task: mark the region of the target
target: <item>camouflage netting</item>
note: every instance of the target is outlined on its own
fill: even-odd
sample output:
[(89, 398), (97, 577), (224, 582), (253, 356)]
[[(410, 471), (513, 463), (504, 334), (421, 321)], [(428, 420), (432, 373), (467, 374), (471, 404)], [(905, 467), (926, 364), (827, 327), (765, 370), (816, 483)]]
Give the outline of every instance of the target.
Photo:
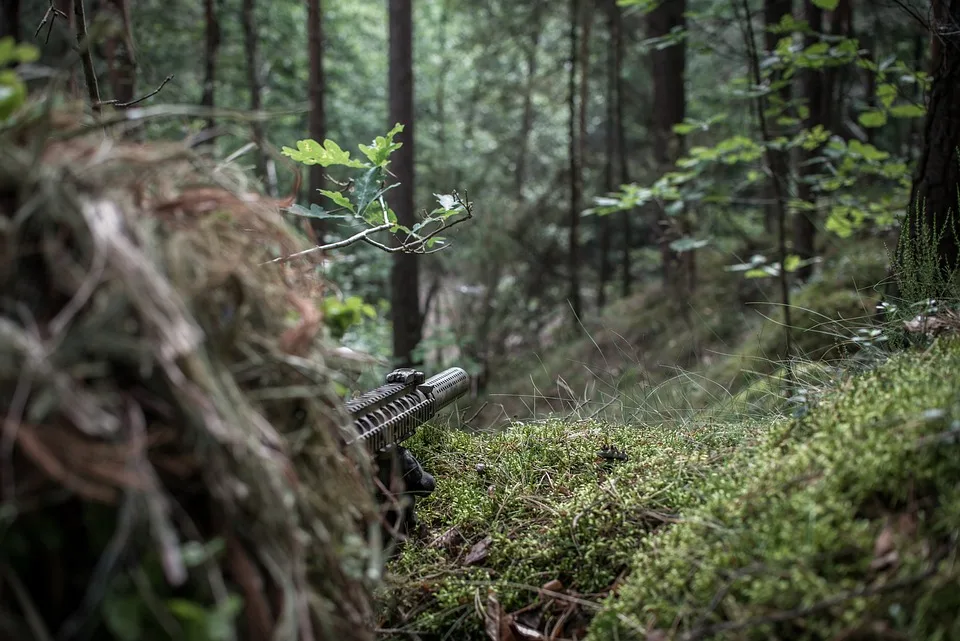
[(0, 457), (0, 639), (369, 639), (369, 580), (381, 563), (368, 540), (376, 522), (366, 458), (339, 446), (351, 423), (335, 394), (320, 335), (315, 266), (306, 262), (262, 265), (267, 260), (303, 247), (296, 234), (282, 221), (277, 206), (243, 193), (234, 176), (181, 146), (118, 143), (98, 128), (77, 136), (75, 123), (64, 121), (0, 134)]

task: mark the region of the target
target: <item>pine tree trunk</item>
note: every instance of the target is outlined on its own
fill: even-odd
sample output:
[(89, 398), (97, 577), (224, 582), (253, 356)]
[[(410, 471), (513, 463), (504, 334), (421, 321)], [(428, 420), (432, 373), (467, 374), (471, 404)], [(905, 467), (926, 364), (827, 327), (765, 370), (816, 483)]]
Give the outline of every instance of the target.
[[(324, 33), (321, 0), (308, 0), (308, 42), (310, 74), (308, 84), (308, 90), (310, 107), (308, 128), (310, 137), (322, 145), (326, 137), (325, 108), (325, 76), (323, 54)], [(324, 188), (324, 169), (318, 165), (312, 165), (309, 170), (308, 191), (308, 203), (323, 205), (323, 196), (317, 191)], [(324, 221), (313, 218), (309, 221), (319, 243), (323, 244)]]
[[(670, 170), (682, 151), (682, 140), (673, 130), (674, 125), (682, 122), (685, 117), (685, 97), (684, 76), (686, 57), (686, 45), (682, 42), (659, 49), (654, 49), (650, 54), (651, 71), (653, 79), (653, 153), (660, 173)], [(688, 294), (692, 289), (694, 274), (693, 251), (686, 252), (682, 255), (671, 248), (671, 243), (691, 231), (683, 214), (671, 218), (662, 210), (660, 216), (661, 234), (660, 245), (664, 283), (668, 287), (681, 286)], [(659, 4), (647, 17), (649, 37), (663, 37), (669, 35), (674, 28), (685, 28), (686, 0), (673, 0)]]
[(134, 46), (131, 28), (129, 0), (106, 0), (101, 6), (100, 12), (108, 13), (118, 28), (104, 41), (104, 50), (112, 94), (111, 98), (125, 104), (134, 100), (136, 89), (136, 61), (134, 55)]
[[(211, 108), (215, 107), (215, 90), (216, 66), (221, 37), (215, 0), (204, 0), (205, 16), (205, 42), (204, 75), (202, 94), (200, 104), (204, 107)], [(214, 118), (210, 117), (207, 121), (207, 129), (212, 129), (215, 124)]]
[[(766, 28), (764, 44), (767, 54), (775, 50), (782, 35), (770, 32), (770, 28), (778, 24), (784, 16), (791, 15), (793, 11), (793, 0), (764, 0), (764, 19)], [(772, 177), (781, 187), (780, 193), (789, 193), (787, 187), (789, 179), (789, 156), (785, 151), (774, 150), (769, 153)], [(783, 82), (779, 90), (769, 98), (771, 105), (785, 110), (791, 102), (791, 87), (789, 82), (784, 81), (778, 72), (771, 76), (771, 83)], [(779, 204), (772, 201), (776, 198), (774, 186), (771, 184), (767, 191), (767, 198), (770, 202), (765, 208), (765, 228), (768, 233), (776, 233), (779, 216)], [(776, 118), (770, 118), (770, 134), (774, 139), (782, 133), (781, 128), (776, 126)]]
[(947, 276), (960, 266), (960, 218), (958, 214), (958, 191), (960, 184), (958, 149), (960, 145), (960, 34), (954, 25), (960, 24), (960, 0), (934, 0), (932, 47), (934, 76), (929, 98), (924, 130), (924, 146), (914, 179), (911, 196), (912, 210), (917, 215), (911, 216), (906, 235), (901, 233), (901, 243), (917, 239), (921, 225), (939, 237), (936, 248), (943, 272)]
[[(255, 112), (259, 112), (262, 108), (262, 84), (259, 73), (258, 36), (256, 27), (255, 8), (255, 0), (243, 0), (242, 11), (242, 19), (246, 52), (247, 77), (250, 94), (250, 109)], [(267, 172), (263, 148), (264, 142), (264, 127), (262, 121), (255, 121), (252, 125), (253, 140), (257, 147), (255, 154), (255, 165), (258, 178), (266, 185), (267, 181)]]
[(570, 189), (569, 216), (568, 259), (569, 283), (568, 302), (573, 314), (572, 320), (575, 325), (580, 315), (579, 266), (579, 224), (582, 196), (582, 190), (580, 160), (580, 148), (578, 139), (577, 94), (576, 79), (578, 67), (578, 24), (581, 12), (579, 0), (571, 0), (569, 22), (570, 59), (571, 61), (568, 79), (568, 94)]
[(0, 3), (0, 38), (11, 37), (18, 42), (22, 40), (20, 20), (20, 0), (3, 0)]
[(514, 190), (517, 201), (523, 201), (523, 189), (526, 179), (526, 166), (530, 134), (532, 130), (534, 120), (533, 97), (533, 91), (537, 70), (537, 60), (542, 29), (541, 21), (543, 6), (542, 0), (535, 0), (531, 18), (531, 40), (526, 51), (525, 69), (526, 75), (522, 113), (522, 121), (517, 156)]
[[(808, 162), (803, 162), (801, 169), (801, 180), (797, 187), (800, 200), (807, 202), (809, 207), (794, 213), (793, 252), (802, 260), (812, 259), (815, 254), (816, 222), (817, 217), (816, 198), (811, 187), (803, 178), (815, 171), (810, 167)], [(827, 126), (825, 115), (823, 111), (824, 102), (823, 79), (822, 71), (815, 69), (805, 69), (802, 73), (802, 86), (808, 109), (808, 115), (804, 123), (805, 128), (811, 129), (817, 125)], [(810, 28), (817, 33), (822, 32), (822, 10), (811, 0), (805, 0), (805, 15)], [(812, 274), (813, 268), (812, 263), (797, 270), (796, 275), (800, 281), (807, 280)], [(808, 47), (819, 41), (818, 36), (809, 34), (804, 36), (804, 47)], [(805, 153), (805, 160), (809, 161), (819, 153), (819, 148)]]
[[(616, 24), (615, 55), (616, 77), (616, 144), (619, 158), (620, 184), (630, 184), (630, 175), (627, 151), (624, 111), (625, 100), (624, 95), (623, 69), (624, 47), (622, 11), (618, 5), (614, 3), (615, 20)], [(624, 298), (630, 295), (632, 287), (632, 275), (631, 252), (633, 248), (633, 223), (634, 211), (625, 211), (620, 214), (621, 244), (622, 251), (620, 267), (621, 275), (621, 294)]]
[[(607, 54), (607, 87), (605, 103), (606, 110), (605, 137), (604, 188), (607, 193), (616, 192), (616, 160), (618, 155), (617, 144), (617, 95), (619, 70), (617, 66), (617, 42), (619, 38), (618, 8), (615, 0), (610, 0), (607, 4), (607, 22), (609, 42)], [(612, 276), (611, 245), (611, 216), (596, 216), (599, 257), (597, 307), (601, 310), (607, 305), (607, 288)]]
[[(414, 79), (412, 61), (413, 28), (412, 17), (412, 0), (389, 0), (389, 128), (399, 122), (406, 128), (396, 139), (404, 144), (392, 155), (391, 169), (400, 185), (388, 192), (390, 205), (397, 215), (398, 223), (409, 228), (415, 225), (414, 194)], [(413, 352), (421, 340), (422, 324), (419, 297), (419, 264), (417, 254), (395, 253), (391, 277), (391, 286), (394, 357), (396, 366), (418, 365), (421, 360)]]

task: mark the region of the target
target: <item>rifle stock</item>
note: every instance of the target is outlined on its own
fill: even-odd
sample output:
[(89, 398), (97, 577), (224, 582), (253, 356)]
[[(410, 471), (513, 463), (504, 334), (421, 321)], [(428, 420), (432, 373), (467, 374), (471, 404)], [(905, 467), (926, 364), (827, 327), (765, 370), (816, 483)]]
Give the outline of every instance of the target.
[(373, 455), (401, 443), (413, 435), (419, 426), (433, 417), (438, 411), (469, 391), (469, 377), (463, 368), (452, 367), (426, 379), (423, 373), (411, 368), (397, 369), (387, 375), (385, 385), (369, 391), (347, 402), (347, 408), (354, 420), (359, 433), (351, 443), (362, 442)]

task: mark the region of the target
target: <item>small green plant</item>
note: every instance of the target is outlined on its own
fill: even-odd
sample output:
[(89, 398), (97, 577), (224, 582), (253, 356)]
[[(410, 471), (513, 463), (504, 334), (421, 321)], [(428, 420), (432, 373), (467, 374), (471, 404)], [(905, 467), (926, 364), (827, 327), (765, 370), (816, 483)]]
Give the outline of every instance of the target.
[(11, 37), (0, 38), (0, 122), (4, 122), (12, 116), (26, 101), (27, 93), (26, 85), (15, 69), (5, 68), (9, 65), (16, 63), (27, 63), (36, 61), (39, 56), (38, 48), (25, 44), (19, 44)]
[(349, 329), (363, 322), (364, 317), (372, 319), (377, 318), (376, 309), (358, 296), (351, 296), (344, 299), (335, 296), (331, 296), (324, 299), (322, 305), (325, 322), (334, 338), (340, 340)]
[(925, 214), (925, 204), (917, 203), (908, 214), (903, 224), (904, 231), (898, 247), (891, 258), (901, 299), (908, 303), (917, 303), (922, 301), (948, 299), (955, 301), (960, 299), (960, 281), (957, 269), (947, 266), (937, 250), (945, 234), (954, 232), (955, 228), (953, 211), (947, 212), (943, 225), (937, 223), (937, 213), (934, 214), (932, 224)]
[[(446, 241), (439, 233), (472, 217), (472, 206), (457, 194), (435, 194), (440, 206), (422, 214), (422, 219), (411, 227), (399, 224), (396, 214), (387, 204), (384, 195), (400, 183), (387, 183), (390, 155), (404, 144), (395, 140), (396, 135), (403, 131), (404, 126), (399, 123), (384, 136), (379, 136), (369, 145), (360, 144), (358, 148), (367, 161), (354, 158), (334, 141), (327, 139), (321, 144), (311, 139), (297, 141), (297, 148), (283, 147), (281, 153), (307, 166), (319, 165), (325, 168), (337, 166), (353, 170), (346, 181), (337, 183), (339, 189), (319, 190), (337, 207), (329, 209), (313, 204), (308, 208), (297, 204), (289, 208), (290, 213), (310, 218), (359, 223), (363, 228), (348, 238), (309, 250), (341, 248), (362, 241), (388, 252), (425, 253), (441, 248)], [(371, 238), (379, 232), (402, 233), (399, 244), (392, 247)]]

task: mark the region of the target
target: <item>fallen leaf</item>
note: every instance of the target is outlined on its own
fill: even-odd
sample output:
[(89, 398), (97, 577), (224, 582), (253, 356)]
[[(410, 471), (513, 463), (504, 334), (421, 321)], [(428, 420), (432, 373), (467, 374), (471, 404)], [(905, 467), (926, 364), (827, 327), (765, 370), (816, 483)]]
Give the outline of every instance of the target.
[(561, 581), (557, 579), (549, 581), (541, 586), (539, 593), (540, 598), (545, 600), (553, 597), (546, 592), (557, 593), (563, 591), (563, 585)]
[(486, 607), (484, 611), (484, 620), (486, 635), (493, 641), (517, 641), (517, 637), (514, 634), (511, 628), (511, 618), (509, 614), (504, 613), (502, 608), (493, 590), (489, 590), (488, 593)]
[(874, 553), (874, 558), (878, 558), (888, 555), (894, 548), (894, 532), (892, 527), (888, 524), (886, 525), (878, 536), (875, 542)]
[(489, 554), (489, 547), (492, 542), (492, 537), (488, 536), (473, 545), (464, 562), (465, 565), (471, 565), (479, 563), (485, 560)]
[(429, 545), (429, 547), (441, 548), (448, 549), (453, 546), (457, 539), (462, 537), (457, 527), (451, 527), (432, 541)]

